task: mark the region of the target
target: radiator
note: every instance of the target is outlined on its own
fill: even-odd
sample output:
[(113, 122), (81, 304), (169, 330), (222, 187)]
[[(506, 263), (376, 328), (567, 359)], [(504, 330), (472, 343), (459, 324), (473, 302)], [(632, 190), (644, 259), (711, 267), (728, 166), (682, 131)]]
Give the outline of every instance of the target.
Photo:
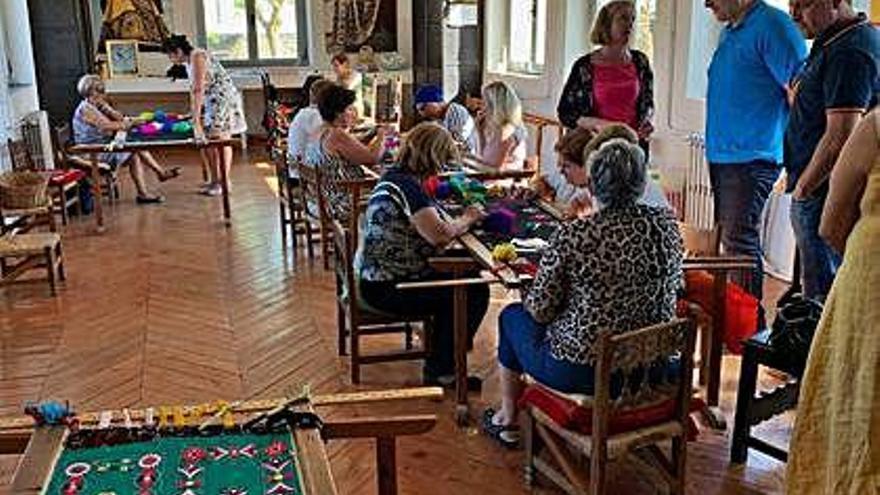
[(689, 154), (688, 164), (685, 177), (683, 202), (684, 206), (684, 221), (696, 227), (703, 229), (710, 229), (714, 227), (714, 208), (712, 191), (710, 182), (708, 165), (705, 158), (705, 140), (701, 134), (695, 133), (688, 136)]
[(36, 111), (27, 115), (21, 120), (20, 129), (21, 138), (26, 143), (29, 152), (36, 167), (42, 170), (49, 170), (54, 169), (53, 149), (47, 112), (43, 111)]

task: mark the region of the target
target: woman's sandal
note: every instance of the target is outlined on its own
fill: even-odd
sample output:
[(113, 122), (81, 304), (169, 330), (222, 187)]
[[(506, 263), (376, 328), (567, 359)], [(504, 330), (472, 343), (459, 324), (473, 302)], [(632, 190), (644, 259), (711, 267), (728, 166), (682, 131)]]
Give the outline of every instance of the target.
[(157, 178), (160, 182), (164, 182), (177, 177), (180, 176), (181, 171), (181, 167), (173, 167), (167, 170)]
[(519, 446), (520, 434), (520, 429), (518, 425), (495, 425), (492, 420), (497, 411), (491, 408), (487, 408), (483, 413), (482, 417), (481, 428), (484, 433), (505, 447), (513, 450)]

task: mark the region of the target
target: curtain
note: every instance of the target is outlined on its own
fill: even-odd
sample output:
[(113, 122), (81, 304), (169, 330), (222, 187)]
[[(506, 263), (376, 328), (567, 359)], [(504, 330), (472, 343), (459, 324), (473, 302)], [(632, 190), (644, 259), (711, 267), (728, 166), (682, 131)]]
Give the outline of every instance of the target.
[(372, 34), (375, 26), (381, 0), (325, 0), (325, 35), (327, 51), (331, 53), (344, 51), (346, 47), (358, 46), (364, 44)]

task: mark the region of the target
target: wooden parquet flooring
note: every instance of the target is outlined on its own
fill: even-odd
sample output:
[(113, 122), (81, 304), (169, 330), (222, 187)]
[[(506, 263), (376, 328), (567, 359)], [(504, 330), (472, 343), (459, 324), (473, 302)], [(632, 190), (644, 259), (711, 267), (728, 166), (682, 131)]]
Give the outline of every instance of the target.
[[(50, 298), (45, 283), (24, 284), (0, 289), (0, 415), (19, 413), (24, 402), (49, 398), (68, 399), (79, 409), (86, 410), (277, 396), (308, 383), (315, 392), (347, 390), (347, 362), (336, 355), (334, 281), (317, 260), (310, 264), (303, 253), (282, 252), (272, 170), (254, 150), (250, 160), (235, 165), (233, 172), (233, 225), (228, 230), (221, 225), (219, 201), (192, 194), (200, 172), (194, 154), (171, 155), (164, 161), (186, 165), (182, 178), (162, 185), (168, 201), (160, 206), (135, 206), (128, 186), (123, 201), (108, 209), (106, 234), (94, 235), (92, 219), (76, 220), (63, 231), (68, 280), (57, 298)], [(401, 440), (398, 460), (401, 494), (478, 494), (482, 495), (527, 493), (521, 482), (521, 452), (501, 451), (473, 428), (458, 429), (451, 419), (452, 401), (419, 405), (417, 411), (436, 411), (442, 420), (430, 435)], [(688, 494), (741, 494), (780, 493), (784, 465), (755, 454), (744, 468), (727, 465), (729, 435), (706, 430), (689, 450)], [(331, 463), (342, 494), (374, 494), (375, 458), (370, 441), (330, 443)], [(508, 296), (496, 288), (490, 315), (486, 319), (471, 357), (471, 370), (487, 379), (482, 396), (472, 398), (477, 411), (497, 398), (494, 357), (496, 317)], [(363, 388), (383, 388), (419, 384), (419, 363), (400, 363), (365, 367)], [(613, 473), (613, 493), (656, 493), (652, 480), (643, 476), (625, 461)], [(738, 360), (726, 357), (723, 406), (731, 422)], [(785, 443), (792, 418), (784, 418), (764, 428), (770, 437)], [(0, 494), (11, 477), (17, 458), (0, 457)], [(355, 413), (402, 412), (399, 405), (363, 408)], [(556, 493), (540, 488), (534, 493)]]

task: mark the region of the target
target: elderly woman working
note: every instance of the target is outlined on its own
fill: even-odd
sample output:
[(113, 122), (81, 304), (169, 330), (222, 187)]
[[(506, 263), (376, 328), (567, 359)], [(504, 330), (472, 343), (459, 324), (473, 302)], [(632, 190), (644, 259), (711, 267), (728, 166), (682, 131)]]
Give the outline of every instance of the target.
[[(502, 394), (500, 411), (488, 409), (483, 416), (483, 428), (491, 436), (508, 447), (518, 442), (516, 401), (521, 389), (520, 375), (526, 373), (547, 386), (565, 393), (592, 394), (595, 356), (593, 346), (599, 331), (623, 332), (670, 320), (675, 316), (676, 293), (682, 282), (682, 242), (675, 219), (670, 210), (638, 203), (647, 181), (644, 153), (639, 146), (625, 139), (611, 139), (589, 154), (585, 166), (563, 161), (565, 177), (576, 186), (588, 185), (601, 208), (594, 214), (562, 225), (544, 253), (536, 278), (523, 303), (507, 306), (500, 316), (498, 353)], [(587, 169), (591, 180), (587, 185)]]
[[(111, 107), (105, 98), (105, 84), (98, 75), (86, 75), (81, 77), (77, 85), (77, 91), (83, 99), (75, 110), (72, 121), (74, 140), (77, 144), (100, 143), (105, 142), (117, 131), (130, 129), (133, 121)], [(137, 192), (136, 201), (139, 204), (158, 203), (164, 200), (161, 196), (149, 194), (143, 176), (143, 163), (155, 172), (159, 181), (163, 182), (179, 175), (181, 167), (174, 167), (166, 171), (147, 150), (136, 152), (108, 152), (100, 153), (98, 159), (114, 168), (126, 164), (130, 164), (129, 170)]]
[[(464, 232), (483, 215), (479, 209), (468, 208), (460, 218), (449, 221), (442, 219), (433, 203), (421, 187), (423, 180), (438, 173), (442, 165), (457, 158), (457, 145), (449, 132), (437, 124), (423, 122), (411, 131), (400, 153), (398, 165), (385, 173), (372, 192), (368, 203), (362, 242), (355, 259), (361, 297), (369, 305), (381, 311), (404, 316), (429, 314), (433, 316), (434, 329), (428, 357), (424, 369), (425, 383), (451, 384), (454, 370), (453, 347), (453, 291), (450, 287), (412, 290), (400, 290), (396, 287), (399, 282), (444, 278), (429, 267), (428, 258), (435, 256), (455, 238)], [(468, 331), (473, 338), (488, 308), (489, 292), (485, 285), (468, 286), (467, 309)]]

